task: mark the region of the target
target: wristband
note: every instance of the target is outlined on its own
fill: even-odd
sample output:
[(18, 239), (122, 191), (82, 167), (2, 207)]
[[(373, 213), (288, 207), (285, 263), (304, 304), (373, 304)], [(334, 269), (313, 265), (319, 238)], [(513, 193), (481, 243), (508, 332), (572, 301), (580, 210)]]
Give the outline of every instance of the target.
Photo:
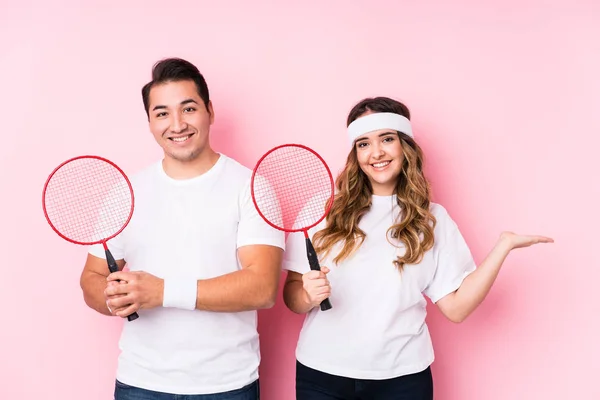
[(195, 279), (183, 278), (164, 278), (163, 307), (178, 308), (188, 310), (193, 310), (196, 308), (197, 282)]

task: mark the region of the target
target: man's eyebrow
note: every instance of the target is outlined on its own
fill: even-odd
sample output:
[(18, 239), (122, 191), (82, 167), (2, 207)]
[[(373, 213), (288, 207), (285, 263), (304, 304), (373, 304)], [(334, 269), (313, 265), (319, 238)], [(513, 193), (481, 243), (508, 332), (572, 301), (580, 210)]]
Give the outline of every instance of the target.
[(199, 104), (193, 99), (187, 99), (183, 101), (179, 104), (183, 105), (191, 103)]
[[(180, 104), (181, 105), (192, 103), (198, 104), (195, 100), (190, 98), (190, 99), (183, 100)], [(151, 110), (154, 111), (160, 109), (165, 109), (168, 107), (164, 105), (157, 105)]]

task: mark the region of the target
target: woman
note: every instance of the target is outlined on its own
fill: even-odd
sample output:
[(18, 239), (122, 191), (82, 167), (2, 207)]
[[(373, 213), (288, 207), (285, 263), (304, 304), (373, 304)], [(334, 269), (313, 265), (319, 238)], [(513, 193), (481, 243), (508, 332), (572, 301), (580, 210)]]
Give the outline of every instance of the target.
[[(298, 400), (343, 399), (404, 399), (417, 400), (434, 399), (430, 365), (435, 358), (426, 322), (426, 295), (452, 322), (461, 322), (482, 302), (492, 285), (504, 260), (512, 249), (551, 242), (550, 238), (503, 232), (485, 260), (477, 267), (457, 226), (442, 206), (431, 202), (429, 185), (423, 173), (423, 153), (413, 137), (408, 108), (395, 100), (379, 97), (362, 100), (350, 112), (347, 120), (349, 140), (352, 146), (344, 169), (337, 178), (335, 199), (328, 217), (309, 232), (322, 266), (322, 271), (310, 271), (306, 259), (304, 238), (300, 235), (289, 235), (283, 266), (288, 270), (284, 291), (285, 304), (296, 313), (307, 313), (297, 345), (296, 395)], [(328, 297), (334, 308), (320, 312), (319, 304)]]

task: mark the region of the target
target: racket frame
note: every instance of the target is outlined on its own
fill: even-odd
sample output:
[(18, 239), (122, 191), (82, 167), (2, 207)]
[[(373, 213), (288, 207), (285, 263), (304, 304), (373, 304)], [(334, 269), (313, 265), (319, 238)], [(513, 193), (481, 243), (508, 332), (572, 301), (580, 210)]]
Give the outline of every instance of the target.
[[(275, 147), (270, 150), (261, 157), (257, 163), (252, 173), (251, 182), (251, 197), (257, 211), (264, 221), (272, 227), (281, 231), (290, 233), (297, 232), (304, 232), (305, 238), (308, 238), (308, 230), (319, 224), (328, 214), (332, 206), (334, 195), (334, 181), (330, 170), (326, 162), (319, 154), (309, 147), (299, 144), (284, 144)], [(265, 217), (261, 211), (256, 201), (253, 183), (255, 179), (257, 169), (265, 158), (275, 151), (285, 147), (296, 147), (301, 148), (310, 152), (318, 158), (326, 169), (329, 178), (331, 191), (330, 199), (322, 216), (314, 223), (306, 227), (295, 229), (291, 228), (287, 229), (278, 226), (274, 224)]]
[[(134, 196), (134, 192), (130, 181), (124, 171), (113, 162), (103, 157), (92, 155), (84, 155), (80, 156), (74, 157), (63, 162), (53, 170), (45, 182), (43, 190), (42, 199), (43, 212), (47, 221), (53, 230), (61, 237), (71, 243), (87, 246), (87, 245), (102, 244), (106, 248), (106, 242), (120, 234), (129, 223), (133, 215), (135, 199)], [(130, 212), (126, 221), (120, 229), (115, 233), (106, 238), (89, 242), (83, 242), (74, 240), (63, 235), (53, 224), (48, 215), (46, 207), (46, 192), (48, 185), (55, 173), (68, 163), (75, 161), (80, 159), (96, 159), (107, 163), (116, 169), (124, 178), (127, 184), (131, 194), (131, 205)]]

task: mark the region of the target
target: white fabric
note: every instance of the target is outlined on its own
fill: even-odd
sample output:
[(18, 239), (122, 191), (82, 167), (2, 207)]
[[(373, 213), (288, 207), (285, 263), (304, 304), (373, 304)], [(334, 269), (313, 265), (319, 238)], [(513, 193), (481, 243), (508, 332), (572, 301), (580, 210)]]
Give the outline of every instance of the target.
[[(406, 265), (401, 274), (392, 262), (398, 254), (403, 254), (405, 247), (396, 248), (386, 240), (386, 233), (400, 209), (393, 196), (373, 196), (373, 205), (358, 225), (368, 236), (354, 256), (335, 266), (332, 261), (341, 244), (336, 245), (332, 255), (320, 261), (321, 265), (331, 268), (328, 275), (332, 293), (330, 298), (333, 308), (323, 312), (317, 307), (306, 316), (297, 344), (296, 357), (300, 363), (326, 373), (358, 379), (386, 379), (422, 371), (434, 361), (434, 353), (426, 322), (426, 295), (434, 302), (457, 289), (468, 274), (475, 270), (476, 266), (469, 250), (459, 230), (444, 208), (433, 203), (430, 210), (437, 219), (434, 248), (426, 253), (422, 262), (417, 265)], [(303, 274), (310, 270), (306, 257), (303, 234), (290, 234), (287, 240), (283, 268)], [(323, 222), (308, 232), (310, 237), (325, 226)]]
[(196, 306), (197, 294), (197, 279), (181, 278), (168, 278), (164, 280), (163, 299), (162, 307), (168, 307), (179, 308), (189, 310), (194, 310)]
[(393, 113), (372, 113), (354, 120), (347, 128), (350, 143), (353, 144), (359, 137), (374, 131), (382, 129), (388, 129), (398, 131), (407, 135), (413, 137), (412, 127), (409, 119), (399, 114)]
[[(217, 163), (205, 174), (189, 180), (172, 180), (164, 172), (160, 161), (131, 178), (135, 194), (135, 210), (131, 221), (124, 231), (108, 243), (116, 259), (125, 259), (128, 268), (133, 271), (142, 270), (164, 279), (182, 279), (190, 281), (213, 278), (241, 269), (236, 250), (245, 245), (262, 244), (284, 247), (284, 233), (268, 226), (256, 212), (250, 194), (251, 170), (222, 154)], [(260, 358), (256, 311), (226, 313), (158, 307), (150, 310), (138, 310), (139, 318), (131, 322), (125, 321), (119, 345), (122, 351), (118, 359), (117, 379), (126, 384), (151, 390), (177, 394), (202, 394), (228, 391), (243, 387), (257, 379)], [(102, 246), (94, 246), (88, 251), (98, 257), (105, 257)]]

